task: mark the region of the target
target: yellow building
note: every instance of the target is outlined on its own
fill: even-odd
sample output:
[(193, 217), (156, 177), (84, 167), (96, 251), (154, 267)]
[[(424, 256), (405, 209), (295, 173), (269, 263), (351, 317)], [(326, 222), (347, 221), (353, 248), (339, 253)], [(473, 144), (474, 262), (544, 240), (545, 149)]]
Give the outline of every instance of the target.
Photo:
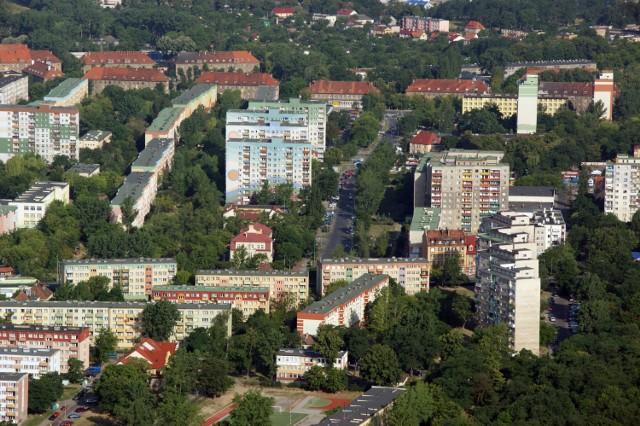
[[(518, 97), (514, 94), (467, 94), (463, 97), (462, 104), (462, 112), (463, 114), (474, 109), (481, 109), (486, 106), (492, 104), (496, 105), (504, 117), (509, 117), (517, 113)], [(554, 115), (559, 109), (568, 107), (568, 99), (564, 97), (538, 94), (538, 105), (539, 109), (550, 115)]]
[[(89, 327), (91, 332), (91, 338), (102, 329), (110, 329), (117, 336), (119, 348), (126, 348), (134, 346), (141, 339), (142, 325), (142, 313), (147, 303), (77, 301), (10, 301), (0, 301), (0, 309), (5, 317), (9, 317), (12, 323), (17, 325), (26, 324), (33, 324), (47, 326)], [(202, 327), (207, 328), (211, 326), (218, 315), (227, 314), (228, 335), (231, 336), (231, 314), (232, 306), (228, 304), (181, 304), (177, 306), (182, 318), (177, 323), (169, 340), (173, 341), (181, 341), (194, 329)]]

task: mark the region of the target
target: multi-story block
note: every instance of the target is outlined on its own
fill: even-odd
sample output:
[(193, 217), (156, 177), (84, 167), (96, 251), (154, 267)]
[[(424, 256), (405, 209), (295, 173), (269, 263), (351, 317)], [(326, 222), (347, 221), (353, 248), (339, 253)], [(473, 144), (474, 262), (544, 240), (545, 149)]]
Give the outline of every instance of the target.
[(30, 50), (25, 44), (0, 44), (0, 71), (15, 71), (20, 72), (28, 66), (36, 62), (41, 62), (50, 66), (59, 71), (63, 70), (61, 60), (54, 56), (52, 52), (43, 50)]
[(476, 268), (475, 262), (476, 250), (476, 237), (467, 235), (462, 230), (426, 230), (423, 236), (422, 257), (428, 260), (431, 267), (443, 267), (448, 259), (458, 254), (460, 261), (460, 266), (463, 273), (471, 277), (475, 276)]
[(156, 180), (159, 180), (160, 174), (166, 170), (170, 170), (175, 151), (175, 143), (174, 139), (168, 139), (154, 138), (147, 143), (145, 148), (131, 165), (131, 172), (149, 172), (156, 175)]
[(409, 245), (408, 250), (409, 258), (414, 259), (422, 256), (422, 249), (424, 232), (432, 230), (439, 230), (441, 208), (433, 208), (415, 207), (414, 212), (409, 230)]
[(518, 89), (517, 134), (532, 134), (536, 133), (537, 125), (538, 97), (538, 75), (526, 75), (525, 79), (519, 82)]
[(575, 69), (583, 69), (589, 71), (597, 71), (597, 63), (593, 61), (581, 59), (575, 60), (562, 60), (540, 61), (531, 61), (507, 63), (505, 67), (505, 73), (504, 77), (506, 78), (523, 68), (530, 68), (548, 70)]
[(17, 220), (16, 216), (17, 206), (3, 205), (0, 204), (0, 235), (13, 232), (16, 228)]
[(535, 225), (535, 239), (537, 247), (537, 254), (540, 255), (550, 248), (561, 245), (565, 242), (567, 234), (565, 221), (560, 210), (544, 209), (534, 212), (532, 221)]
[[(303, 112), (305, 116), (303, 120), (307, 127), (306, 139), (315, 147), (312, 153), (315, 157), (322, 158), (326, 145), (327, 106), (325, 102), (317, 101), (305, 101), (298, 98), (292, 98), (287, 101), (282, 100), (278, 101), (251, 101), (249, 102), (247, 111), (259, 111), (261, 110), (271, 118), (281, 123), (288, 112)], [(281, 114), (268, 113), (270, 109), (277, 109)]]
[(416, 30), (420, 30), (428, 32), (449, 32), (449, 20), (436, 19), (427, 17), (409, 16), (404, 16), (402, 22), (402, 28), (405, 29), (414, 31)]
[(171, 100), (171, 102), (174, 107), (183, 109), (183, 114), (185, 119), (190, 117), (199, 107), (203, 107), (205, 110), (209, 110), (216, 104), (217, 98), (217, 86), (208, 84), (197, 84), (192, 87), (177, 97)]
[(614, 83), (614, 74), (612, 70), (603, 70), (595, 81), (593, 91), (593, 102), (596, 103), (600, 101), (604, 107), (603, 118), (610, 121), (612, 120), (613, 105), (615, 88)]
[(373, 387), (333, 414), (321, 421), (317, 426), (364, 426), (378, 424), (384, 424), (385, 420), (378, 422), (386, 411), (392, 407), (395, 400), (405, 392), (404, 388), (372, 386)]
[(144, 52), (136, 51), (103, 51), (99, 52), (87, 52), (81, 59), (83, 66), (83, 71), (86, 72), (93, 68), (98, 67), (120, 68), (143, 69), (153, 69), (156, 63)]
[(217, 85), (218, 89), (218, 94), (221, 95), (228, 90), (239, 90), (243, 99), (253, 99), (276, 100), (279, 98), (279, 82), (270, 75), (262, 73), (219, 72), (205, 72), (195, 81), (198, 83)]
[[(60, 326), (83, 327), (89, 327), (92, 339), (103, 329), (110, 329), (117, 336), (119, 348), (130, 348), (140, 340), (142, 328), (142, 312), (149, 303), (119, 302), (70, 301), (0, 301), (0, 311), (6, 316), (10, 316), (12, 323), (18, 325), (36, 325), (54, 327)], [(181, 341), (196, 328), (208, 328), (212, 326), (216, 318), (220, 315), (225, 315), (228, 336), (231, 336), (231, 304), (201, 304), (177, 304), (181, 317), (177, 322), (170, 338), (171, 341)]]
[[(19, 348), (47, 349), (60, 351), (60, 357), (61, 373), (68, 373), (68, 362), (69, 358), (75, 358), (83, 362), (85, 368), (89, 367), (90, 361), (90, 329), (85, 326), (72, 327), (68, 326), (19, 325), (15, 324), (0, 324), (0, 346), (6, 347)], [(42, 321), (42, 313), (36, 320)], [(38, 316), (38, 312), (34, 313)]]
[(511, 346), (516, 353), (525, 348), (537, 355), (539, 351), (540, 317), (540, 294), (541, 288), (534, 226), (527, 215), (507, 211), (498, 213), (491, 217), (483, 218), (478, 235), (478, 252), (477, 275), (475, 290), (476, 315), (479, 326), (487, 326), (499, 323), (507, 324), (512, 335)]
[[(328, 361), (320, 354), (310, 349), (290, 349), (281, 349), (277, 352), (276, 359), (276, 365), (277, 369), (276, 376), (276, 380), (282, 382), (291, 382), (302, 379), (305, 373), (314, 366), (318, 366), (325, 368), (329, 365)], [(344, 351), (339, 351), (337, 357), (333, 361), (332, 366), (337, 369), (346, 370), (348, 366), (348, 352)]]
[(297, 331), (302, 336), (310, 335), (315, 336), (321, 324), (349, 327), (360, 324), (364, 321), (366, 304), (376, 299), (381, 289), (389, 285), (389, 275), (371, 274), (367, 273), (354, 280), (349, 284), (329, 294), (319, 301), (313, 303), (299, 312), (297, 316)]
[(53, 161), (54, 157), (59, 155), (75, 160), (79, 160), (79, 150), (77, 146), (79, 135), (79, 110), (74, 108), (60, 107), (55, 107), (45, 104), (34, 106), (0, 105), (0, 161), (6, 161), (15, 155), (30, 153), (39, 155), (49, 162)]
[(604, 212), (613, 214), (620, 220), (626, 222), (630, 222), (634, 214), (640, 207), (640, 175), (638, 172), (640, 169), (640, 147), (635, 146), (632, 157), (626, 154), (619, 154), (613, 162), (607, 164), (605, 171), (605, 195)]
[(460, 98), (468, 94), (477, 93), (490, 93), (490, 87), (480, 80), (457, 80), (435, 79), (415, 79), (412, 83), (406, 90), (406, 95), (422, 96), (429, 98), (434, 98), (448, 96), (452, 96)]
[(227, 270), (197, 270), (195, 274), (195, 286), (227, 287), (269, 287), (269, 298), (270, 302), (274, 301), (291, 300), (296, 306), (306, 302), (309, 296), (309, 277), (307, 272), (271, 271)]
[(272, 230), (268, 227), (258, 222), (255, 222), (248, 225), (247, 227), (240, 230), (239, 234), (233, 237), (230, 242), (230, 256), (232, 260), (237, 251), (243, 248), (248, 256), (253, 256), (261, 254), (266, 257), (266, 261), (273, 262), (273, 245)]
[(21, 73), (13, 71), (7, 71), (3, 72), (0, 72), (0, 104), (16, 104), (21, 100), (29, 100), (28, 87), (28, 77), (22, 75)]
[(109, 278), (109, 287), (120, 286), (125, 295), (145, 297), (151, 295), (152, 287), (156, 285), (167, 285), (171, 283), (176, 274), (177, 266), (175, 259), (169, 258), (132, 258), (130, 259), (99, 259), (65, 260), (60, 262), (58, 279), (60, 283), (77, 284), (90, 278), (99, 276)]
[(387, 258), (347, 259), (323, 259), (318, 261), (316, 292), (321, 297), (326, 294), (327, 287), (332, 283), (339, 280), (345, 280), (350, 283), (366, 274), (386, 274), (404, 288), (407, 294), (415, 294), (429, 291), (429, 282), (430, 264), (426, 259), (418, 258)]
[(82, 78), (90, 80), (90, 94), (95, 95), (100, 93), (108, 86), (119, 86), (126, 90), (135, 89), (143, 89), (145, 88), (154, 89), (160, 85), (165, 93), (168, 93), (168, 87), (169, 79), (161, 71), (156, 69), (128, 68), (102, 67), (90, 68)]
[(157, 174), (153, 172), (131, 172), (125, 179), (124, 183), (118, 190), (115, 197), (110, 201), (111, 208), (110, 221), (118, 223), (122, 223), (123, 215), (122, 207), (126, 200), (130, 199), (133, 205), (133, 209), (136, 213), (136, 217), (132, 220), (132, 226), (140, 228), (144, 223), (146, 215), (151, 211), (151, 207), (156, 196), (158, 187)]
[(231, 71), (249, 73), (259, 71), (260, 65), (260, 61), (247, 51), (207, 51), (203, 52), (181, 52), (169, 61), (176, 70), (176, 75), (180, 77), (184, 75), (185, 78), (196, 76), (201, 71)]
[(100, 173), (100, 164), (93, 164), (77, 163), (70, 168), (67, 172), (70, 173), (77, 173), (80, 177), (84, 177), (88, 178), (96, 175)]
[(379, 89), (369, 82), (330, 81), (319, 80), (313, 83), (308, 87), (312, 100), (321, 101), (338, 109), (361, 109), (363, 96), (373, 93), (379, 93)]
[(537, 211), (546, 209), (553, 210), (555, 206), (556, 189), (551, 186), (509, 186), (509, 210), (526, 214), (531, 217)]
[(210, 303), (229, 304), (235, 309), (240, 310), (246, 319), (260, 309), (266, 313), (269, 313), (269, 295), (270, 291), (269, 287), (253, 287), (249, 286), (237, 287), (220, 287), (202, 286), (198, 285), (194, 286), (190, 285), (184, 286), (162, 285), (160, 286), (154, 286), (152, 290), (152, 296), (153, 300), (168, 300), (175, 303)]
[(44, 215), (49, 205), (55, 201), (60, 201), (65, 204), (69, 202), (69, 184), (65, 182), (37, 182), (28, 190), (12, 201), (8, 201), (8, 205), (16, 207), (16, 228), (35, 228)]
[(24, 348), (0, 346), (0, 374), (5, 373), (24, 373), (32, 375), (34, 379), (39, 379), (41, 375), (49, 373), (61, 373), (61, 351), (56, 349)]
[(185, 110), (180, 107), (168, 107), (161, 110), (156, 118), (154, 119), (145, 132), (145, 144), (155, 138), (174, 139), (179, 141), (179, 128), (185, 118)]
[[(488, 105), (495, 105), (504, 117), (509, 117), (518, 113), (518, 96), (513, 94), (493, 94), (488, 93), (484, 94), (468, 94), (463, 96), (462, 103), (462, 112), (465, 113), (475, 109), (481, 109)], [(538, 94), (537, 101), (537, 108), (550, 115), (554, 115), (560, 110), (565, 109), (569, 106), (570, 100), (567, 96), (556, 94), (551, 95), (545, 94)]]
[(0, 373), (0, 389), (4, 390), (0, 393), (0, 421), (7, 422), (19, 425), (25, 421), (28, 415), (28, 392), (29, 376), (25, 373)]
[(423, 156), (414, 174), (414, 206), (439, 208), (439, 229), (460, 229), (467, 233), (475, 234), (478, 229), (481, 219), (508, 207), (509, 164), (501, 163), (504, 153), (499, 151), (478, 151), (453, 149), (437, 153), (428, 153)]
[(92, 130), (87, 132), (79, 139), (78, 148), (81, 149), (98, 149), (103, 148), (106, 144), (110, 143), (112, 137), (112, 133), (108, 131)]
[(54, 106), (63, 107), (71, 107), (80, 104), (84, 98), (88, 96), (89, 90), (89, 85), (88, 80), (79, 78), (69, 78), (60, 83), (60, 84), (51, 90), (44, 98), (44, 102)]

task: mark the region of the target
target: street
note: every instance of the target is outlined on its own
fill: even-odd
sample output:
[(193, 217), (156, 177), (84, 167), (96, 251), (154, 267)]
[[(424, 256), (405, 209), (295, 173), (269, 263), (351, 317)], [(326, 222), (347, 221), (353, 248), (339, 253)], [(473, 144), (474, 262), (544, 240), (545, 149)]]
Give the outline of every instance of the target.
[[(545, 316), (545, 321), (555, 327), (557, 331), (556, 341), (550, 346), (554, 354), (557, 353), (560, 343), (572, 336), (573, 332), (568, 321), (570, 313), (570, 301), (566, 298), (563, 297), (559, 296), (552, 297), (554, 303), (549, 303), (550, 309)], [(553, 315), (556, 321), (550, 321), (549, 314)]]
[[(68, 416), (75, 413), (75, 410), (79, 407), (83, 406), (92, 408), (98, 405), (94, 402), (90, 403), (88, 401), (96, 400), (92, 390), (85, 392), (81, 390), (85, 394), (78, 401), (71, 399), (70, 400), (58, 401), (59, 408), (66, 407), (64, 411), (60, 409), (54, 411), (59, 413), (59, 416), (54, 420), (47, 419), (40, 424), (40, 426), (61, 426), (64, 422), (69, 421), (73, 422), (76, 419), (69, 419)], [(91, 411), (83, 411), (85, 412), (78, 413), (81, 417), (85, 417)]]

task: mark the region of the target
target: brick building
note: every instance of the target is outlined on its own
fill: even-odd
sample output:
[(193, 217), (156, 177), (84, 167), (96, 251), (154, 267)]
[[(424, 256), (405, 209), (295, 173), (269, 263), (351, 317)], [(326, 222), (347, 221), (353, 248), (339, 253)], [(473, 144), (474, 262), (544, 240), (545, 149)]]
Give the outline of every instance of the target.
[(247, 51), (207, 51), (205, 52), (181, 52), (169, 61), (176, 71), (176, 75), (180, 76), (181, 71), (186, 77), (190, 69), (195, 76), (196, 70), (201, 71), (206, 67), (206, 71), (221, 71), (251, 73), (259, 71), (260, 65), (260, 61)]
[(218, 94), (221, 95), (228, 90), (239, 90), (243, 99), (255, 99), (261, 96), (265, 100), (277, 100), (279, 96), (279, 82), (269, 74), (261, 73), (220, 72), (204, 72), (196, 81), (197, 83), (214, 84), (218, 86)]
[(308, 88), (312, 100), (322, 101), (338, 109), (361, 109), (362, 97), (370, 93), (377, 93), (380, 91), (372, 83), (368, 82), (332, 81), (327, 81), (322, 80), (312, 83)]
[(142, 89), (146, 88), (155, 89), (157, 85), (162, 85), (164, 93), (168, 93), (168, 89), (169, 78), (163, 74), (160, 70), (154, 69), (136, 69), (108, 67), (96, 67), (88, 70), (82, 78), (90, 80), (90, 91), (92, 95), (100, 94), (107, 86), (113, 85), (121, 87), (126, 90), (133, 89)]
[(124, 68), (141, 69), (152, 69), (156, 64), (146, 53), (138, 51), (104, 51), (102, 52), (87, 52), (81, 59), (83, 66), (83, 71), (86, 72), (95, 67)]
[(488, 93), (491, 91), (489, 86), (482, 81), (478, 80), (432, 79), (415, 79), (412, 83), (406, 90), (406, 95), (419, 95), (428, 98), (434, 98), (448, 96), (450, 95), (461, 99), (465, 94), (476, 93)]

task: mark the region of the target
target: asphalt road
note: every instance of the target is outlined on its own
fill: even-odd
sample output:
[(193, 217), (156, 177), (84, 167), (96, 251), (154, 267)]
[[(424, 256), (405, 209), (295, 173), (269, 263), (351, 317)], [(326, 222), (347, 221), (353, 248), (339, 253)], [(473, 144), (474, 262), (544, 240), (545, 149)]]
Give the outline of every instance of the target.
[[(551, 307), (551, 311), (548, 311), (545, 317), (546, 322), (556, 327), (558, 333), (556, 340), (552, 345), (553, 354), (557, 352), (560, 343), (573, 335), (573, 333), (568, 323), (569, 311), (569, 307), (570, 303), (568, 299), (560, 296), (554, 296), (554, 303), (549, 303), (549, 307)], [(549, 314), (553, 314), (555, 318), (554, 322), (549, 321)]]
[[(74, 413), (74, 410), (80, 406), (86, 406), (93, 408), (97, 406), (97, 404), (88, 404), (86, 400), (94, 397), (94, 396), (91, 390), (84, 395), (82, 399), (78, 401), (72, 400), (59, 401), (58, 403), (59, 407), (66, 406), (66, 410), (55, 410), (60, 413), (59, 417), (54, 420), (50, 420), (48, 419), (42, 422), (39, 426), (59, 426), (66, 421), (70, 421), (75, 422), (80, 419), (69, 419), (68, 416)], [(86, 412), (78, 413), (81, 417), (85, 417), (91, 414), (91, 410)]]

